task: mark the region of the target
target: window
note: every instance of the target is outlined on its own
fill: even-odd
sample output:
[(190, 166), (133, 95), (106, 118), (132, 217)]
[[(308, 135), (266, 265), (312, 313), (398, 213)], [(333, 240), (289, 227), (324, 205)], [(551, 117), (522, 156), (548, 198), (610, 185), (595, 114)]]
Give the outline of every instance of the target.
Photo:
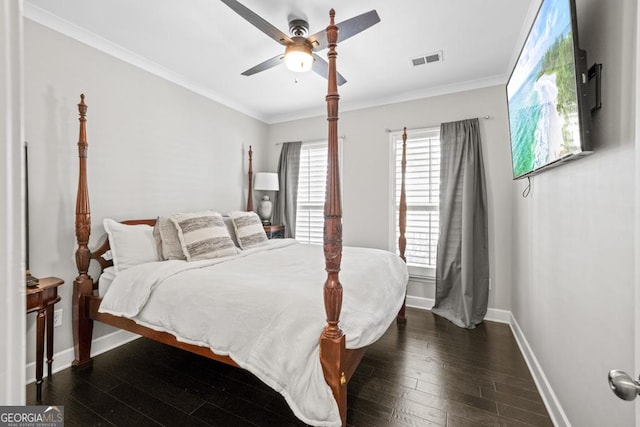
[[(407, 160), (405, 182), (407, 209), (406, 233), (407, 245), (405, 253), (410, 274), (419, 277), (435, 277), (436, 254), (439, 231), (440, 137), (439, 128), (408, 131), (406, 147)], [(402, 132), (391, 133), (392, 150), (393, 148), (392, 162), (393, 216), (394, 232), (390, 234), (396, 237), (391, 246), (398, 252), (399, 225), (399, 205), (401, 182)]]
[(311, 143), (304, 143), (301, 148), (297, 203), (296, 224), (295, 239), (305, 243), (323, 244), (324, 207), (327, 165), (327, 141)]
[[(324, 208), (327, 172), (327, 161), (328, 143), (325, 139), (321, 141), (303, 143), (301, 147), (298, 188), (295, 239), (304, 243), (315, 244), (323, 244), (324, 212)], [(343, 137), (339, 137), (338, 142), (339, 159), (341, 163), (341, 150)]]

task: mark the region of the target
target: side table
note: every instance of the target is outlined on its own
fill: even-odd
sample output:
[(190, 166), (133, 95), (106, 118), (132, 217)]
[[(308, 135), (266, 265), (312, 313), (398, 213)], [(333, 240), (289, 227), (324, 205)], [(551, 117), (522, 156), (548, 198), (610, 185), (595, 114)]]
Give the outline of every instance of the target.
[(284, 239), (285, 227), (284, 225), (263, 225), (264, 229), (268, 239)]
[(42, 388), (45, 327), (46, 324), (47, 350), (48, 378), (52, 376), (53, 348), (53, 335), (54, 305), (61, 299), (58, 295), (58, 287), (65, 282), (57, 277), (40, 278), (38, 285), (26, 289), (26, 297), (27, 313), (37, 312), (36, 323), (36, 333), (37, 337), (36, 350), (36, 379), (37, 401), (41, 401), (41, 394)]

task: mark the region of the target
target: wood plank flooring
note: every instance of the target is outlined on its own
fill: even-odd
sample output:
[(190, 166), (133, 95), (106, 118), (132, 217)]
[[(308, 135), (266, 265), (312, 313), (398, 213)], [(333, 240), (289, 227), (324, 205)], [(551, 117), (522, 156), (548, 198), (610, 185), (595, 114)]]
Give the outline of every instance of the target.
[[(552, 426), (551, 421), (508, 325), (486, 322), (473, 330), (464, 330), (426, 311), (409, 309), (407, 327), (397, 327), (394, 323), (382, 338), (367, 351), (349, 386), (348, 424), (355, 427), (428, 426)], [(65, 369), (43, 383), (43, 404), (64, 405), (66, 426), (289, 426), (304, 426), (293, 415), (282, 397), (249, 373), (167, 346), (142, 338), (96, 357), (92, 368), (80, 371)], [(35, 384), (27, 385), (27, 404), (35, 405)]]

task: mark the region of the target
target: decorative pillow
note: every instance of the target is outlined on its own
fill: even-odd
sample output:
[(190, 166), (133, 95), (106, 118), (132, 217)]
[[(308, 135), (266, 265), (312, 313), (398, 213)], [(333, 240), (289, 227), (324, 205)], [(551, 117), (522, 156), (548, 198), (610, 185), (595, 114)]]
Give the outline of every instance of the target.
[(235, 232), (234, 226), (231, 217), (227, 216), (223, 216), (223, 218), (225, 225), (232, 240), (237, 248), (240, 248)]
[(261, 220), (255, 212), (249, 212), (236, 211), (228, 213), (233, 222), (237, 240), (241, 249), (246, 249), (262, 245), (267, 243), (268, 239), (264, 230)]
[(162, 240), (160, 235), (159, 222), (159, 217), (157, 217), (154, 225), (152, 234), (156, 243), (156, 250), (158, 255), (161, 260), (165, 260), (164, 259), (162, 251)]
[(160, 240), (161, 249), (160, 254), (164, 260), (185, 260), (186, 258), (179, 239), (177, 227), (169, 217), (159, 217), (156, 222), (156, 240)]
[(237, 249), (230, 237), (221, 215), (216, 212), (210, 211), (208, 212), (203, 212), (171, 215), (170, 219), (176, 226), (184, 255), (188, 261), (193, 261), (205, 259), (215, 258), (237, 254)]
[(103, 224), (109, 239), (110, 249), (114, 266), (116, 272), (122, 271), (135, 265), (147, 262), (157, 261), (160, 259), (156, 248), (156, 243), (153, 233), (153, 227), (144, 224), (138, 225), (127, 225), (119, 223), (111, 219), (104, 219)]

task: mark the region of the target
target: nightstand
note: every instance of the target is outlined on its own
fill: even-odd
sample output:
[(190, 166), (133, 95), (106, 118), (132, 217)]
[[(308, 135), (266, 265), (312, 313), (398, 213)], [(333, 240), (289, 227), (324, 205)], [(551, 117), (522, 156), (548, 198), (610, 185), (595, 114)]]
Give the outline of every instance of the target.
[(283, 239), (284, 237), (285, 230), (285, 226), (283, 225), (267, 225), (263, 226), (268, 239)]
[(36, 352), (36, 377), (37, 401), (41, 401), (43, 369), (45, 327), (46, 325), (47, 349), (48, 378), (51, 378), (52, 373), (53, 351), (53, 339), (54, 305), (61, 299), (58, 295), (58, 287), (65, 282), (57, 277), (40, 278), (37, 286), (26, 288), (26, 297), (27, 313), (37, 312), (36, 323), (36, 333), (37, 337)]

